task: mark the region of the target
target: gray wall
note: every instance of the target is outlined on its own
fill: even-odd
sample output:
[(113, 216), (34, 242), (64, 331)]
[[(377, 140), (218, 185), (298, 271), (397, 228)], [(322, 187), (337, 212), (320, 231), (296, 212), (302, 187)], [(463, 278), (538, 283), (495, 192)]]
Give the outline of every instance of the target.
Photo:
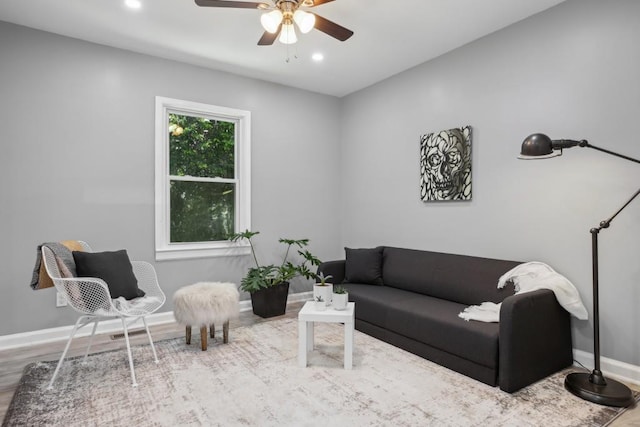
[[(381, 244), (525, 261), (536, 260), (546, 262), (575, 283), (591, 313), (591, 262), (590, 229), (615, 212), (637, 189), (640, 181), (640, 165), (587, 149), (573, 148), (561, 157), (545, 161), (517, 161), (521, 141), (532, 132), (543, 132), (555, 138), (588, 139), (592, 144), (640, 158), (638, 134), (634, 127), (640, 115), (640, 48), (640, 1), (572, 0), (345, 98), (342, 128), (343, 190), (342, 229), (344, 245), (355, 247)], [(640, 262), (640, 197), (600, 234), (601, 302), (601, 355), (640, 366)], [(473, 201), (465, 202), (422, 203), (419, 199), (419, 135), (462, 125), (473, 126)], [(574, 321), (574, 346), (592, 352), (592, 321)]]
[[(322, 259), (339, 257), (339, 217), (335, 211), (317, 206), (338, 206), (339, 175), (318, 165), (331, 165), (339, 156), (339, 99), (84, 42), (0, 22), (0, 147), (0, 204), (0, 288), (0, 335), (72, 324), (77, 316), (69, 309), (55, 308), (54, 289), (31, 291), (29, 284), (39, 242), (78, 238), (89, 242), (95, 250), (127, 249), (131, 258), (154, 261), (154, 101), (158, 95), (252, 111), (252, 153), (253, 229), (262, 231), (256, 242), (263, 262), (276, 261), (281, 252), (277, 237), (310, 238), (310, 249)], [(161, 285), (169, 297), (181, 286), (201, 280), (230, 280), (238, 283), (251, 259), (247, 257), (155, 262)], [(311, 290), (311, 284), (298, 281), (292, 291)], [(162, 310), (172, 310), (170, 301)]]

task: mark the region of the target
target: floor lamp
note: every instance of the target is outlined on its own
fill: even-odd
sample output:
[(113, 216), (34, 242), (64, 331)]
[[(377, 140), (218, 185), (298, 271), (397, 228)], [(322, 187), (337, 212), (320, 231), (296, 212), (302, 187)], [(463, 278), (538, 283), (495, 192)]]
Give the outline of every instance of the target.
[[(640, 188), (628, 201), (609, 218), (600, 222), (599, 226), (591, 229), (592, 245), (593, 293), (594, 339), (594, 370), (590, 373), (570, 373), (565, 379), (565, 388), (578, 397), (596, 403), (609, 406), (624, 407), (629, 406), (634, 400), (631, 390), (625, 385), (617, 381), (605, 378), (600, 370), (599, 314), (598, 285), (598, 234), (600, 230), (608, 228), (613, 219), (640, 194)], [(527, 137), (522, 144), (520, 159), (540, 159), (553, 157), (561, 155), (563, 149), (577, 146), (590, 148), (638, 163), (639, 160), (591, 145), (585, 140), (552, 140), (546, 135), (537, 133)]]

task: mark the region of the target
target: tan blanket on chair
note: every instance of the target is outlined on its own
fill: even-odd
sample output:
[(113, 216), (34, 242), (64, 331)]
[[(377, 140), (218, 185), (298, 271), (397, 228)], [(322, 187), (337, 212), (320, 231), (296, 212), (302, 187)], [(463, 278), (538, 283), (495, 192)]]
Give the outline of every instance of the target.
[[(54, 254), (58, 255), (55, 249), (56, 246), (61, 245), (70, 251), (82, 251), (83, 248), (80, 242), (75, 240), (68, 240), (66, 241), (62, 241), (57, 244), (43, 243), (37, 247), (37, 257), (33, 272), (31, 284), (30, 285), (33, 290), (48, 288), (54, 286), (52, 279), (47, 273), (44, 263), (42, 261), (42, 254), (41, 250), (42, 246), (46, 246), (51, 247)], [(57, 255), (55, 260), (58, 262), (59, 267), (64, 269), (63, 264)]]

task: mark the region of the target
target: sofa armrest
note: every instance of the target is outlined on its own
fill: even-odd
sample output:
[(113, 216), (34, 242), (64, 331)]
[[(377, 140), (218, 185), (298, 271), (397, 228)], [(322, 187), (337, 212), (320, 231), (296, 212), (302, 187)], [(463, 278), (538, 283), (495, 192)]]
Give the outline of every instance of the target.
[(318, 269), (318, 274), (322, 272), (325, 276), (332, 275), (330, 282), (336, 284), (340, 284), (344, 282), (345, 272), (345, 260), (336, 260), (334, 261), (329, 261), (321, 263)]
[(499, 341), (499, 365), (498, 382), (501, 390), (511, 393), (571, 365), (573, 361), (570, 316), (558, 303), (554, 293), (546, 288), (534, 291), (518, 294), (508, 297), (503, 301), (500, 312)]

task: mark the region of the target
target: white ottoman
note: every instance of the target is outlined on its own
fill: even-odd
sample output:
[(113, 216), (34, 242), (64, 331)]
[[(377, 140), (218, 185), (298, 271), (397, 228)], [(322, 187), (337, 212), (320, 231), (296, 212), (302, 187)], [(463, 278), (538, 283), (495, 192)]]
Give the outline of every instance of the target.
[(235, 284), (226, 282), (201, 282), (183, 287), (176, 292), (173, 297), (174, 307), (174, 317), (178, 323), (186, 326), (186, 344), (189, 345), (191, 341), (191, 326), (200, 327), (202, 352), (207, 349), (207, 326), (210, 326), (210, 337), (214, 339), (215, 331), (215, 324), (223, 323), (223, 342), (228, 344), (228, 334), (229, 320), (238, 316), (239, 312), (239, 294)]

